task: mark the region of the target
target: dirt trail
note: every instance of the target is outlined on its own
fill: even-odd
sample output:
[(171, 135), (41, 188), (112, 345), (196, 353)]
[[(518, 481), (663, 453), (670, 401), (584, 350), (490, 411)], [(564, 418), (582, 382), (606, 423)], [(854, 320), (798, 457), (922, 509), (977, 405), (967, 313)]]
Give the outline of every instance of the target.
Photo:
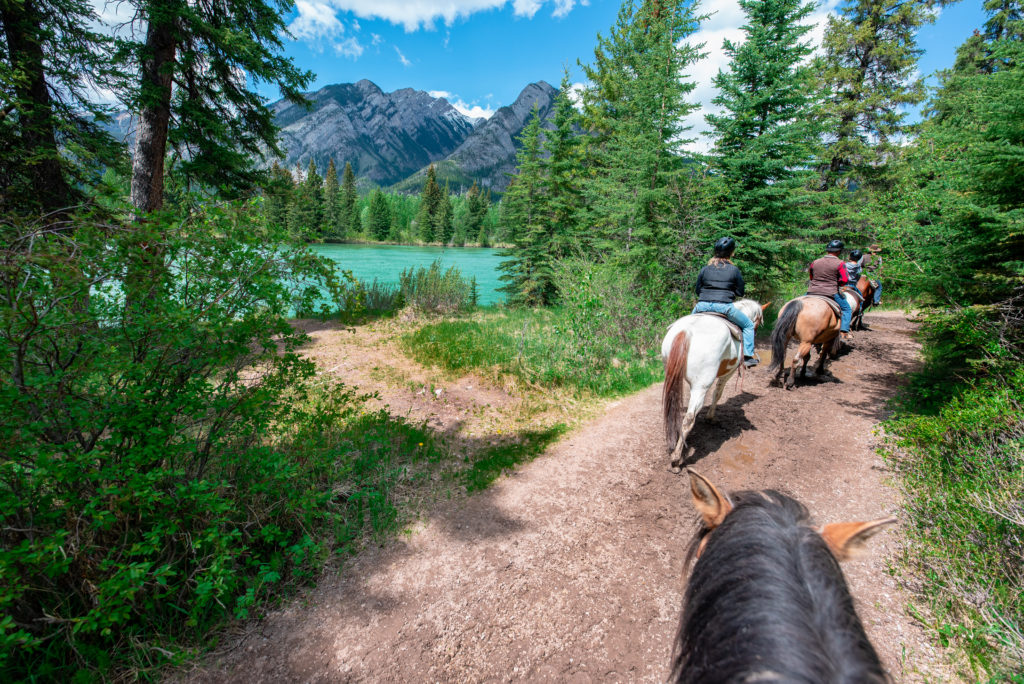
[[(695, 524), (685, 477), (670, 474), (664, 449), (659, 385), (611, 404), (601, 416), (582, 425), (545, 454), (481, 494), (441, 505), (403, 538), (364, 552), (305, 596), (269, 616), (223, 654), (207, 660), (187, 675), (192, 682), (499, 681), (663, 681), (681, 603), (684, 551)], [(884, 403), (917, 359), (911, 324), (898, 314), (867, 315), (872, 332), (858, 334), (855, 349), (831, 365), (841, 383), (806, 383), (789, 392), (768, 386), (768, 371), (749, 372), (741, 394), (734, 381), (723, 397), (716, 425), (699, 416), (693, 435), (698, 470), (725, 489), (778, 487), (801, 499), (819, 522), (865, 519), (900, 513), (896, 491), (885, 484), (889, 475), (875, 449), (874, 426), (887, 415)], [(897, 682), (947, 680), (951, 676), (944, 660), (905, 611), (908, 598), (886, 568), (897, 549), (897, 530), (876, 536), (866, 556), (843, 566), (869, 634)]]

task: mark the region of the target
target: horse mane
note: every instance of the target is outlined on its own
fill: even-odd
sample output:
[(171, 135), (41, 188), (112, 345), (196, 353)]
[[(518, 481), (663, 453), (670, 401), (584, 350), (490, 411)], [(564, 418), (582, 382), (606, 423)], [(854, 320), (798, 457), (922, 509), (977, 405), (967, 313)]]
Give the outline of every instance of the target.
[(822, 537), (808, 526), (808, 510), (797, 501), (774, 490), (738, 492), (730, 497), (734, 508), (714, 531), (702, 525), (688, 548), (687, 564), (704, 542), (704, 547), (690, 574), (685, 603), (674, 646), (670, 682), (802, 681), (807, 682), (889, 682), (888, 677), (858, 618), (841, 569)]
[(763, 311), (758, 303), (753, 299), (742, 298), (734, 301), (733, 304), (747, 315), (757, 327), (763, 322)]

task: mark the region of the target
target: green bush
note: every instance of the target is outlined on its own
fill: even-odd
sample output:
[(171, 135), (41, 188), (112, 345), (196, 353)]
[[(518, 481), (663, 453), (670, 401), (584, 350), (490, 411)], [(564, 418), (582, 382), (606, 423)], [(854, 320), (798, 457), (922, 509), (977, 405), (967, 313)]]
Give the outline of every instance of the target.
[(399, 286), (404, 302), (419, 312), (448, 314), (472, 308), (475, 304), (475, 281), (464, 278), (458, 268), (453, 266), (443, 271), (440, 259), (436, 259), (426, 268), (421, 267), (404, 269), (400, 274)]
[(362, 283), (363, 305), (366, 312), (381, 313), (391, 313), (405, 305), (400, 287), (380, 282), (375, 278), (369, 285)]
[(911, 542), (907, 548), (908, 557), (924, 579), (924, 592), (931, 606), (940, 640), (960, 646), (973, 664), (997, 679), (1024, 671), (1024, 400), (1024, 372), (1019, 305), (998, 307), (975, 307), (937, 312), (926, 319), (923, 330), (926, 364), (899, 399), (897, 415), (885, 426), (889, 435), (888, 458), (899, 473), (907, 495)]
[(120, 227), (80, 220), (69, 226), (0, 224), (0, 338), (4, 347), (0, 362), (0, 668), (8, 679), (83, 681), (119, 676), (142, 676), (169, 660), (177, 661), (225, 619), (244, 617), (287, 584), (313, 578), (332, 548), (344, 548), (367, 530), (385, 531), (396, 523), (392, 486), (415, 471), (410, 464), (441, 457), (429, 434), (380, 414), (362, 415), (363, 400), (343, 387), (318, 384), (312, 363), (294, 353), (306, 338), (285, 320), (291, 310), (312, 308), (322, 289), (335, 287), (333, 269), (302, 248), (287, 246), (283, 235), (264, 233), (248, 221), (245, 207), (204, 212), (191, 220)]

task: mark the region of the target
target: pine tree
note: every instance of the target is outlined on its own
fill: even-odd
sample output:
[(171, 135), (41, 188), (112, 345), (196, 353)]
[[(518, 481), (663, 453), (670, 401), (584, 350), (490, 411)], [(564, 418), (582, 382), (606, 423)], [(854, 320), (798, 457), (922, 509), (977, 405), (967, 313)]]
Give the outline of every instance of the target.
[(479, 235), (488, 211), (490, 203), (489, 193), (481, 192), (479, 186), (474, 182), (466, 196), (466, 202), (467, 206), (465, 224), (462, 230), (462, 235)]
[[(550, 232), (549, 249), (556, 257), (566, 256), (577, 243), (576, 236), (577, 211), (581, 203), (582, 192), (579, 175), (582, 164), (580, 139), (576, 132), (579, 117), (570, 99), (571, 82), (567, 70), (563, 77), (560, 89), (554, 101), (553, 129), (545, 134), (544, 148), (547, 153), (546, 168), (546, 190)], [(480, 223), (484, 220), (481, 214)]]
[(594, 63), (583, 67), (591, 85), (583, 91), (584, 124), (595, 135), (587, 137), (587, 175), (582, 184), (586, 212), (578, 221), (592, 230), (596, 250), (613, 256), (632, 269), (638, 281), (677, 287), (678, 271), (668, 266), (684, 249), (686, 227), (680, 221), (689, 202), (687, 174), (681, 151), (686, 142), (683, 119), (697, 107), (686, 99), (695, 86), (686, 71), (703, 55), (685, 40), (699, 27), (693, 4), (679, 0), (646, 0), (638, 3), (624, 3), (608, 37), (598, 36)]
[(291, 174), (275, 161), (271, 168), (264, 192), (266, 218), (269, 224), (276, 228), (284, 228), (288, 226), (289, 212), (291, 208), (294, 192), (294, 184)]
[(332, 157), (323, 181), (323, 196), (322, 200), (323, 210), (323, 219), (321, 234), (327, 238), (340, 238), (341, 229), (338, 174)]
[(747, 18), (744, 41), (738, 45), (726, 39), (723, 47), (732, 60), (727, 71), (720, 71), (714, 80), (720, 94), (712, 101), (723, 109), (721, 114), (706, 117), (715, 137), (714, 166), (722, 190), (717, 216), (720, 228), (737, 240), (746, 279), (756, 287), (766, 288), (772, 274), (798, 259), (811, 231), (810, 219), (800, 207), (801, 185), (811, 164), (817, 133), (814, 117), (814, 77), (811, 69), (802, 63), (813, 49), (803, 39), (811, 28), (802, 23), (814, 9), (802, 0), (739, 0)]
[(369, 231), (372, 237), (377, 240), (382, 241), (387, 239), (391, 232), (392, 224), (392, 214), (387, 197), (380, 189), (374, 189), (370, 196), (368, 217), (369, 227)]
[(350, 163), (346, 162), (344, 170), (340, 196), (340, 205), (339, 214), (340, 226), (339, 237), (344, 238), (359, 232), (360, 226), (357, 205), (358, 196), (355, 183), (355, 177)]
[(885, 227), (883, 236), (889, 244), (900, 244), (911, 263), (933, 265), (925, 270), (911, 267), (914, 281), (933, 297), (961, 305), (997, 303), (1024, 287), (1024, 264), (1019, 255), (1024, 253), (1024, 50), (1024, 32), (1020, 23), (994, 21), (1006, 17), (1020, 16), (1020, 3), (985, 3), (991, 16), (980, 43), (974, 35), (960, 50), (961, 56), (971, 52), (983, 56), (981, 60), (960, 59), (953, 69), (941, 74), (941, 87), (929, 107), (930, 117), (925, 123), (910, 160), (915, 182), (905, 193), (910, 196), (898, 219)]
[(921, 52), (916, 43), (916, 33), (921, 26), (934, 20), (931, 0), (845, 0), (838, 16), (830, 15), (823, 42), (825, 54), (818, 63), (826, 96), (822, 111), (823, 126), (831, 138), (824, 150), (822, 188), (838, 187), (844, 189), (870, 184), (876, 186), (886, 183), (889, 164), (899, 152), (901, 138), (907, 133), (906, 108), (924, 100), (924, 82), (916, 73), (917, 61)]
[(311, 158), (303, 181), (302, 200), (306, 205), (305, 219), (306, 223), (306, 228), (311, 236), (322, 237), (321, 230), (323, 222), (323, 180), (318, 173), (315, 161)]
[(258, 173), (253, 163), (267, 149), (280, 157), (276, 125), (260, 94), (247, 86), (253, 82), (275, 83), (289, 102), (304, 103), (301, 91), (313, 74), (297, 70), (291, 60), (279, 54), (286, 31), (285, 18), (293, 5), (289, 0), (221, 0), (215, 3), (196, 3), (189, 0), (127, 0), (136, 10), (136, 20), (146, 26), (144, 42), (122, 41), (124, 60), (133, 60), (140, 77), (137, 89), (127, 99), (139, 107), (131, 186), (131, 200), (139, 215), (155, 211), (163, 206), (164, 164), (167, 148), (188, 148), (188, 154), (182, 154), (178, 168), (185, 181), (208, 187), (243, 190), (256, 186)]
[(454, 231), (454, 211), (451, 199), (449, 186), (447, 180), (445, 186), (442, 192), (441, 200), (436, 219), (437, 240), (443, 245), (447, 245), (451, 242)]
[(123, 89), (129, 77), (112, 60), (113, 39), (91, 29), (97, 22), (93, 3), (82, 0), (28, 0), (0, 3), (0, 162), (0, 214), (51, 212), (69, 208), (81, 200), (83, 183), (96, 181), (100, 166), (117, 166), (119, 147), (97, 124), (110, 120), (105, 107), (95, 103), (92, 88)]
[(431, 164), (428, 168), (426, 181), (422, 192), (420, 208), (416, 219), (418, 232), (422, 240), (427, 243), (435, 242), (437, 232), (437, 220), (442, 201), (442, 192), (436, 181), (435, 167)]
[(541, 121), (538, 107), (535, 105), (530, 119), (519, 136), (520, 148), (517, 154), (517, 172), (510, 183), (502, 200), (501, 216), (507, 238), (514, 246), (501, 254), (505, 259), (498, 268), (504, 272), (499, 279), (505, 283), (499, 290), (507, 294), (510, 304), (534, 306), (545, 304), (553, 300), (555, 293), (551, 255), (539, 247), (547, 242), (537, 237), (547, 234), (544, 189), (544, 169), (542, 160)]

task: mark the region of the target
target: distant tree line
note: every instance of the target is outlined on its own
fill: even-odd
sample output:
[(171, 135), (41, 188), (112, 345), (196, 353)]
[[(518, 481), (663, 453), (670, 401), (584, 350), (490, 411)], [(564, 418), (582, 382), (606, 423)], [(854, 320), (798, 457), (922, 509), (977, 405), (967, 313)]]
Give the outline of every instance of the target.
[[(717, 113), (705, 117), (713, 148), (705, 154), (688, 151), (694, 132), (683, 125), (693, 110), (694, 66), (706, 55), (690, 38), (702, 20), (691, 3), (675, 0), (626, 1), (608, 35), (598, 36), (593, 63), (582, 64), (588, 80), (574, 107), (565, 79), (546, 129), (536, 113), (520, 135), (516, 172), (501, 203), (501, 224), (510, 244), (504, 287), (513, 302), (535, 305), (558, 301), (557, 262), (581, 254), (628, 271), (645, 299), (687, 298), (696, 270), (706, 259), (714, 237), (731, 234), (738, 242), (737, 258), (752, 292), (763, 297), (792, 287), (803, 278), (803, 266), (829, 238), (839, 237), (852, 247), (880, 241), (887, 248), (890, 273), (902, 277), (889, 284), (914, 294), (963, 292), (982, 273), (1001, 273), (1007, 284), (985, 294), (1003, 298), (1019, 278), (1005, 216), (989, 205), (960, 214), (959, 225), (944, 207), (963, 206), (966, 196), (945, 178), (941, 185), (933, 180), (938, 167), (934, 151), (953, 125), (963, 135), (1011, 135), (1013, 128), (971, 129), (962, 117), (969, 90), (963, 84), (999, 83), (1001, 103), (1020, 93), (1012, 76), (1021, 4), (1015, 0), (989, 0), (985, 7), (1004, 26), (973, 37), (936, 93), (922, 124), (908, 124), (906, 107), (923, 103), (927, 95), (917, 64), (916, 32), (935, 18), (934, 0), (846, 0), (828, 20), (819, 56), (814, 56), (806, 20), (815, 5), (805, 0), (740, 0), (745, 16), (743, 41), (724, 41), (730, 64), (715, 76)], [(986, 154), (969, 173), (960, 165), (941, 167), (961, 179), (987, 177), (992, 187), (1021, 187), (1012, 163), (1020, 159), (994, 142), (979, 143), (971, 155)], [(937, 278), (937, 290), (920, 288), (924, 263), (944, 263), (960, 274), (954, 279)], [(936, 233), (941, 225), (942, 240), (921, 241), (914, 236)], [(930, 209), (919, 206), (926, 191)]]
[(506, 238), (499, 225), (497, 208), (492, 204), (490, 191), (481, 188), (475, 183), (463, 194), (453, 194), (447, 185), (439, 186), (433, 164), (427, 169), (425, 185), (420, 196), (391, 192), (376, 188), (361, 196), (357, 190), (357, 179), (349, 162), (345, 164), (340, 183), (333, 158), (322, 176), (312, 159), (305, 170), (298, 168), (293, 172), (274, 163), (262, 188), (265, 222), (308, 240), (345, 241), (370, 241), (408, 244), (473, 245), (484, 246), (504, 242)]

